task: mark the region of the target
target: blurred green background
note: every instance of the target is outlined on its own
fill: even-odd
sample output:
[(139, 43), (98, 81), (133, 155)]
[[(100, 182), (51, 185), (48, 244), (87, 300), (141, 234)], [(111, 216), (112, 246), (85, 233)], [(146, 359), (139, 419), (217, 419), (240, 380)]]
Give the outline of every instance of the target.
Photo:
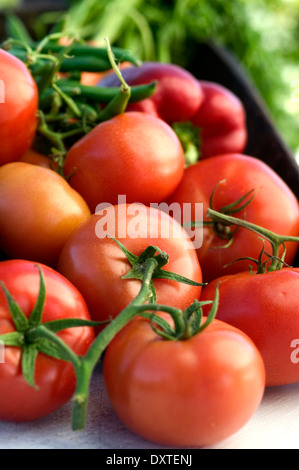
[(49, 10), (32, 19), (32, 27), (35, 35), (39, 38), (45, 34), (50, 24), (64, 17), (65, 29), (78, 32), (86, 39), (94, 39), (101, 42), (106, 35), (112, 44), (129, 49), (143, 60), (155, 60), (176, 63), (187, 68), (199, 42), (212, 40), (231, 51), (243, 67), (265, 102), (276, 126), (297, 159), (299, 158), (299, 0), (143, 0), (67, 0), (37, 1), (0, 0), (0, 7), (29, 8), (35, 7), (41, 10)]

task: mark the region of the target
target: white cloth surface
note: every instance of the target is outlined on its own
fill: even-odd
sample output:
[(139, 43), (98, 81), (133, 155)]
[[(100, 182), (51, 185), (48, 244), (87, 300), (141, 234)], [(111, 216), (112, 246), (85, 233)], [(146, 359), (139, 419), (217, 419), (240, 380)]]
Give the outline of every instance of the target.
[[(48, 416), (33, 423), (14, 423), (0, 422), (0, 449), (165, 449), (167, 448), (145, 440), (129, 431), (119, 420), (113, 410), (106, 393), (101, 370), (97, 369), (94, 374), (91, 384), (87, 421), (85, 429), (81, 431), (71, 431), (71, 403), (67, 404), (59, 410)], [(287, 386), (267, 388), (262, 403), (256, 413), (244, 427), (231, 437), (208, 448), (212, 449), (299, 449), (299, 383)]]

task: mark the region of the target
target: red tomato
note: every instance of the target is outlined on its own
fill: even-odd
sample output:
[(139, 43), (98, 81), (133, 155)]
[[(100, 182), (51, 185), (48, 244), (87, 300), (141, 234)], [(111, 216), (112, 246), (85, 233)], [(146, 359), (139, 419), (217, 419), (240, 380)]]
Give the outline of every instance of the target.
[[(75, 390), (76, 379), (72, 363), (52, 358), (41, 353), (37, 355), (35, 370), (35, 381), (38, 389), (33, 388), (25, 381), (21, 367), (21, 348), (5, 346), (5, 362), (0, 365), (0, 387), (1, 391), (0, 410), (0, 419), (11, 421), (32, 421), (47, 415), (59, 408), (71, 398)], [(42, 322), (66, 318), (77, 318), (90, 320), (90, 316), (82, 296), (74, 286), (62, 276), (47, 266), (41, 265), (46, 287), (46, 299), (43, 312)], [(27, 318), (33, 309), (38, 295), (40, 278), (38, 268), (34, 262), (19, 260), (9, 260), (0, 263), (0, 279), (4, 284)], [(94, 338), (93, 328), (87, 327), (74, 327), (62, 331), (57, 334), (76, 354), (84, 355), (87, 351)], [(16, 331), (3, 290), (0, 288), (0, 334)]]
[(139, 202), (148, 205), (152, 203), (162, 201), (172, 193), (182, 178), (184, 169), (184, 154), (179, 139), (169, 125), (157, 118), (143, 113), (132, 112), (121, 114), (96, 126), (93, 130), (73, 145), (69, 151), (65, 160), (64, 171), (65, 176), (73, 175), (69, 181), (71, 186), (79, 192), (87, 202), (91, 211), (95, 211), (97, 205), (104, 202), (112, 204), (118, 204), (118, 195), (125, 195), (127, 203)]
[(68, 185), (64, 179), (54, 171), (40, 166), (22, 162), (13, 162), (0, 167), (0, 247), (9, 258), (22, 258), (44, 263), (55, 267), (58, 256), (66, 240), (76, 227), (90, 216), (90, 212), (86, 203), (80, 195)]
[(36, 114), (38, 107), (38, 93), (36, 84), (25, 64), (21, 61), (4, 50), (0, 50), (0, 139), (1, 143), (0, 156), (0, 165), (17, 160), (29, 149), (32, 143), (36, 132), (37, 124), (37, 119)]
[[(244, 331), (254, 342), (261, 353), (266, 367), (266, 384), (270, 386), (299, 382), (299, 374), (298, 359), (292, 356), (296, 355), (295, 347), (299, 345), (299, 319), (298, 315), (299, 289), (299, 268), (284, 268), (277, 271), (254, 275), (248, 272), (244, 272), (229, 276), (224, 276), (208, 284), (203, 290), (201, 300), (208, 299), (215, 294), (216, 282), (220, 281), (219, 290), (219, 306), (217, 314), (217, 318), (230, 324)], [(294, 345), (293, 340), (298, 340)]]
[(109, 398), (118, 416), (129, 429), (147, 439), (162, 445), (181, 447), (197, 447), (211, 445), (222, 440), (239, 430), (251, 417), (259, 406), (264, 392), (265, 378), (264, 364), (260, 355), (253, 343), (245, 334), (223, 322), (215, 320), (202, 332), (186, 340), (166, 340), (157, 335), (152, 329), (148, 320), (136, 318), (120, 331), (107, 348), (104, 358), (104, 378)]
[(29, 149), (22, 157), (19, 161), (27, 163), (29, 163), (40, 166), (50, 169), (57, 169), (57, 163), (55, 162), (50, 158), (38, 152), (33, 149)]
[[(138, 256), (150, 245), (157, 246), (169, 255), (169, 261), (163, 269), (179, 274), (198, 283), (202, 283), (201, 269), (191, 241), (180, 225), (171, 217), (162, 211), (137, 204), (111, 206), (92, 216), (81, 225), (69, 238), (63, 248), (58, 261), (58, 270), (78, 288), (85, 298), (91, 315), (94, 320), (101, 321), (116, 317), (136, 296), (142, 284), (139, 280), (120, 278), (131, 269), (131, 265), (115, 241), (105, 235), (110, 234), (121, 242), (129, 250)], [(201, 286), (193, 286), (165, 279), (154, 279), (158, 303), (170, 304), (180, 308), (185, 308), (196, 298), (200, 297)]]
[[(286, 184), (270, 167), (260, 160), (250, 156), (239, 154), (227, 154), (204, 159), (186, 169), (181, 183), (168, 200), (168, 204), (177, 203), (182, 207), (183, 203), (191, 205), (190, 213), (185, 216), (184, 223), (188, 223), (196, 218), (195, 211), (195, 203), (202, 203), (204, 220), (208, 220), (205, 215), (210, 204), (210, 198), (217, 185), (221, 182), (215, 192), (213, 204), (215, 210), (219, 211), (223, 207), (236, 201), (251, 190), (256, 190), (256, 196), (245, 209), (237, 213), (235, 217), (244, 218), (248, 221), (268, 229), (277, 234), (299, 236), (299, 211), (298, 200)], [(231, 263), (238, 258), (246, 256), (258, 258), (262, 248), (262, 243), (257, 234), (243, 228), (237, 231), (230, 246), (226, 248), (222, 248), (229, 240), (223, 237), (223, 227), (216, 225), (203, 227), (203, 241), (202, 246), (197, 247), (197, 252), (202, 269), (204, 283), (222, 275), (234, 273), (248, 269), (250, 262), (244, 261), (236, 262), (225, 268), (226, 264)], [(286, 263), (292, 264), (297, 251), (297, 243), (287, 243)], [(270, 249), (267, 241), (266, 251)], [(226, 227), (231, 233), (234, 227), (230, 229)]]

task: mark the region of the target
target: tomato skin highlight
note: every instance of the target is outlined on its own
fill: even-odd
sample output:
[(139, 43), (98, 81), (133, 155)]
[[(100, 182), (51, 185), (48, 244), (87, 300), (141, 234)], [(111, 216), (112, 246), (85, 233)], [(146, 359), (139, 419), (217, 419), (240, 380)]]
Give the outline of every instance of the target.
[[(1, 391), (0, 410), (0, 419), (8, 421), (21, 422), (37, 420), (55, 411), (67, 402), (72, 396), (75, 390), (76, 379), (73, 367), (70, 363), (52, 358), (41, 353), (37, 356), (35, 372), (36, 389), (27, 384), (21, 371), (21, 348), (5, 346), (5, 362), (0, 365), (0, 387)], [(42, 322), (64, 318), (78, 318), (90, 320), (90, 316), (85, 301), (77, 289), (66, 279), (48, 266), (40, 265), (45, 279), (46, 291), (46, 299), (42, 318)], [(35, 304), (39, 289), (39, 272), (35, 262), (21, 260), (9, 260), (0, 262), (0, 279), (28, 318)], [(90, 327), (77, 327), (67, 329), (58, 333), (59, 337), (68, 344), (76, 354), (84, 355), (94, 339), (94, 330)], [(15, 329), (3, 290), (0, 288), (0, 334), (11, 332)]]
[[(281, 235), (299, 236), (299, 207), (297, 198), (284, 181), (270, 167), (260, 160), (252, 156), (241, 154), (224, 154), (201, 160), (197, 163), (186, 168), (182, 181), (167, 201), (168, 204), (177, 203), (182, 207), (185, 202), (192, 205), (191, 214), (184, 222), (195, 221), (196, 217), (194, 210), (195, 203), (203, 203), (203, 220), (207, 221), (206, 213), (210, 205), (210, 197), (217, 186), (213, 201), (213, 207), (216, 211), (220, 211), (222, 207), (235, 202), (251, 190), (257, 191), (254, 197), (244, 210), (233, 215), (236, 217), (241, 218)], [(230, 240), (221, 238), (212, 226), (204, 226), (203, 231), (203, 241), (202, 246), (198, 248), (197, 252), (202, 269), (204, 282), (208, 282), (222, 275), (231, 274), (246, 270), (252, 262), (247, 260), (233, 262), (237, 259), (245, 256), (258, 259), (263, 245), (257, 234), (241, 227), (235, 234), (229, 247), (223, 248)], [(298, 243), (292, 242), (287, 242), (286, 264), (292, 265), (298, 249)], [(270, 244), (266, 240), (265, 251), (271, 251)]]
[(266, 386), (274, 386), (295, 383), (299, 381), (299, 372), (298, 363), (292, 360), (292, 349), (291, 342), (299, 337), (298, 297), (299, 275), (299, 268), (284, 268), (277, 271), (260, 274), (252, 274), (247, 271), (229, 276), (224, 276), (210, 283), (203, 289), (201, 299), (204, 300), (215, 294), (216, 282), (220, 281), (219, 288), (219, 308), (217, 314), (217, 318), (228, 323), (245, 332), (254, 342), (262, 355), (266, 369)]
[(86, 203), (80, 195), (70, 187), (66, 181), (54, 171), (40, 166), (22, 162), (13, 162), (0, 167), (0, 230), (1, 234), (0, 243), (1, 248), (9, 258), (22, 258), (47, 264), (52, 267), (56, 266), (58, 256), (66, 240), (76, 227), (90, 216), (90, 212)]
[(30, 147), (34, 139), (37, 127), (38, 92), (36, 83), (30, 73), (26, 66), (22, 61), (3, 50), (0, 50), (0, 77), (3, 88), (4, 99), (0, 99), (0, 139), (1, 143), (0, 156), (0, 165), (19, 160), (22, 156)]
[(127, 204), (138, 202), (147, 205), (165, 200), (173, 191), (182, 179), (184, 170), (184, 153), (180, 141), (169, 125), (157, 118), (140, 112), (126, 112), (99, 124), (89, 133), (73, 145), (67, 155), (64, 166), (64, 176), (72, 175), (69, 181), (70, 185), (79, 192), (87, 202), (91, 211), (95, 211), (98, 204), (105, 203), (118, 204), (118, 195), (125, 195)]
[[(97, 237), (97, 225), (104, 221), (107, 226), (108, 233), (118, 239), (129, 250), (138, 256), (150, 245), (157, 246), (169, 255), (169, 260), (163, 269), (179, 274), (202, 284), (202, 272), (193, 245), (186, 233), (174, 219), (158, 209), (133, 204), (110, 206), (101, 212), (94, 214), (73, 232), (62, 249), (58, 263), (58, 270), (78, 288), (86, 300), (92, 319), (101, 321), (116, 317), (138, 294), (141, 284), (140, 280), (120, 278), (131, 269), (131, 265), (115, 241), (105, 236)], [(183, 309), (192, 303), (195, 298), (199, 298), (203, 286), (193, 286), (165, 279), (154, 279), (157, 295), (157, 302), (172, 305)], [(140, 229), (139, 233), (130, 233), (130, 225), (133, 230), (135, 220)], [(157, 227), (157, 233), (151, 236), (151, 227)], [(136, 211), (140, 211), (137, 220)]]
[(264, 393), (265, 377), (264, 365), (258, 350), (247, 336), (223, 322), (216, 320), (202, 332), (187, 340), (168, 341), (160, 338), (152, 329), (147, 319), (135, 318), (116, 336), (107, 348), (104, 359), (104, 377), (108, 396), (120, 420), (132, 431), (151, 441), (164, 445), (187, 447), (200, 447), (215, 444), (236, 432), (251, 418), (260, 404)]

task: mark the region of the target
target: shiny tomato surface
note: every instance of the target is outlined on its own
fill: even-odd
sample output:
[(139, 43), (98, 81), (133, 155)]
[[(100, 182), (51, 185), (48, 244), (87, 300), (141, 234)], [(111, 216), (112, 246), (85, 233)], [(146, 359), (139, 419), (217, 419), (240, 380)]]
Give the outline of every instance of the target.
[(74, 189), (70, 187), (66, 180), (54, 171), (50, 169), (24, 162), (13, 162), (0, 167), (0, 247), (9, 258), (22, 258), (43, 263), (55, 267), (60, 252), (64, 244), (74, 229), (90, 216), (90, 211), (85, 201)]

